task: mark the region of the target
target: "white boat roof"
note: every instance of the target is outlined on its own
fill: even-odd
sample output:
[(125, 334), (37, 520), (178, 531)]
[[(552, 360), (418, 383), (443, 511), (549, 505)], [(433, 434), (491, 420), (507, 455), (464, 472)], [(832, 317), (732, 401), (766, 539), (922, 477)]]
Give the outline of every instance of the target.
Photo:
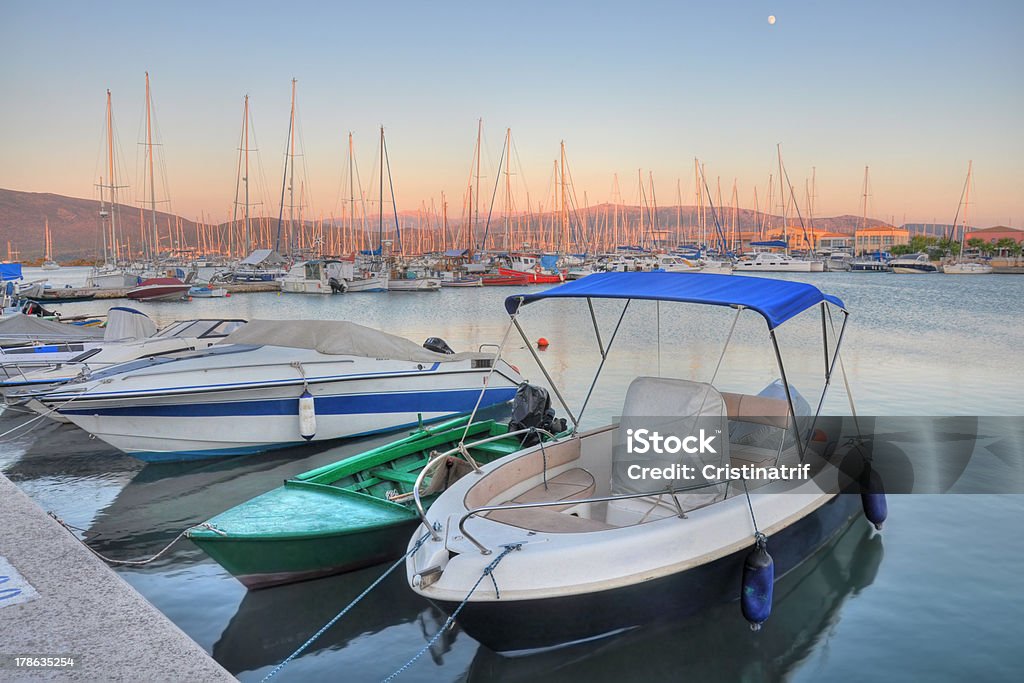
[(437, 353), (424, 348), (411, 340), (347, 321), (309, 320), (251, 320), (247, 325), (233, 332), (224, 339), (223, 344), (263, 345), (307, 349), (330, 355), (348, 355), (378, 359), (399, 360), (428, 363), (457, 361), (469, 358), (489, 358), (494, 354), (468, 352), (452, 354)]

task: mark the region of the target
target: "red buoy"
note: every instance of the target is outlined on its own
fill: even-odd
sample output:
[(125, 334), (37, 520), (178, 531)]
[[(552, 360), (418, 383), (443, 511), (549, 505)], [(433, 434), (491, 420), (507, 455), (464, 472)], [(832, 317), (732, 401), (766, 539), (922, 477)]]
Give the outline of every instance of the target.
[(549, 344), (548, 340), (546, 338), (542, 337), (538, 339), (536, 343), (539, 348), (546, 348)]

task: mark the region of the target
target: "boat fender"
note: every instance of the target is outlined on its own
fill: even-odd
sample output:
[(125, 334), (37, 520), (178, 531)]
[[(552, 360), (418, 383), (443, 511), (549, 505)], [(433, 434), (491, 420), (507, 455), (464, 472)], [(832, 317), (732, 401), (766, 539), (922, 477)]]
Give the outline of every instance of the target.
[(298, 413), (299, 417), (299, 431), (302, 438), (309, 442), (315, 435), (316, 429), (316, 419), (314, 399), (308, 390), (303, 391), (299, 399)]
[(749, 622), (752, 631), (758, 631), (771, 613), (774, 577), (774, 562), (766, 547), (766, 538), (761, 534), (757, 534), (754, 547), (746, 557), (742, 574), (741, 593), (741, 607), (744, 618)]
[(861, 483), (861, 500), (865, 516), (874, 526), (876, 530), (881, 530), (887, 517), (887, 503), (881, 476), (871, 468), (869, 461), (864, 468)]

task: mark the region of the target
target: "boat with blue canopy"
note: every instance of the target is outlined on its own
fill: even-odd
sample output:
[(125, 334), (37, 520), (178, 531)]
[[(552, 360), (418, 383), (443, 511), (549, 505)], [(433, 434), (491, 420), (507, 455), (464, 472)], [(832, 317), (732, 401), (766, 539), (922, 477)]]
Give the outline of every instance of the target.
[[(799, 565), (857, 518), (861, 510), (879, 529), (885, 517), (884, 495), (877, 487), (860, 496), (843, 494), (850, 458), (861, 456), (854, 417), (822, 417), (822, 405), (834, 377), (846, 375), (839, 355), (849, 315), (842, 300), (806, 283), (694, 273), (601, 273), (543, 291), (515, 294), (503, 303), (510, 318), (504, 351), (513, 329), (526, 343), (572, 426), (565, 434), (482, 466), (479, 475), (461, 479), (439, 495), (428, 510), (419, 507), (422, 524), (409, 541), (406, 568), (408, 585), (452, 616), (468, 634), (495, 652), (518, 653), (594, 639), (662, 621), (687, 617), (713, 603), (739, 600), (743, 617), (756, 630), (770, 616), (774, 580)], [(672, 351), (687, 347), (674, 329), (669, 350), (662, 349), (662, 305), (647, 328), (658, 347), (658, 375), (635, 377), (622, 396), (618, 420), (588, 429), (583, 417), (635, 301), (650, 301), (734, 309), (719, 362), (697, 368), (698, 379), (673, 376), (687, 364), (670, 362)], [(579, 408), (573, 411), (530, 343), (521, 321), (534, 304), (553, 299), (579, 302), (589, 314), (596, 340), (596, 373)], [(758, 315), (766, 326), (777, 378), (757, 393), (727, 391), (716, 382), (740, 317)], [(789, 382), (776, 330), (794, 318), (818, 314), (824, 360), (820, 395), (802, 394)], [(432, 457), (412, 491), (417, 502), (431, 473), (451, 452)], [(871, 481), (870, 460), (861, 457), (858, 477)], [(635, 306), (634, 313), (649, 314), (652, 307)], [(599, 324), (611, 311), (611, 324)]]

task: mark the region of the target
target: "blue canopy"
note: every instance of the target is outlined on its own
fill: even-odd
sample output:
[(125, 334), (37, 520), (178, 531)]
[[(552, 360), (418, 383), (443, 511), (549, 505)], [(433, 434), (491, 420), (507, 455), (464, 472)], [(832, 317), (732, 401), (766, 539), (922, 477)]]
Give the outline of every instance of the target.
[(786, 242), (782, 240), (772, 240), (768, 241), (754, 241), (750, 242), (751, 246), (767, 247), (772, 248), (785, 248), (788, 246)]
[(0, 279), (5, 281), (22, 279), (22, 265), (19, 263), (4, 263), (0, 265)]
[(825, 301), (845, 309), (843, 302), (836, 297), (824, 294), (815, 286), (800, 282), (754, 277), (697, 273), (647, 272), (598, 273), (542, 291), (514, 295), (505, 299), (505, 308), (509, 314), (516, 314), (522, 305), (548, 298), (593, 298), (638, 299), (684, 302), (720, 306), (742, 306), (756, 311), (764, 317), (771, 330), (805, 310)]

